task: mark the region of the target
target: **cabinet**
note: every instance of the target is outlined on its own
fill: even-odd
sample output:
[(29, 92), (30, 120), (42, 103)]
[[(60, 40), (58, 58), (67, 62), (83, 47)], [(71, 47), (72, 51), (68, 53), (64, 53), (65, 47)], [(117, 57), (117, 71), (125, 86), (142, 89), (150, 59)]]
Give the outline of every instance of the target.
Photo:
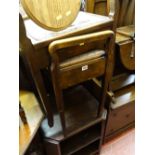
[(114, 94), (115, 102), (109, 101), (110, 103), (109, 112), (107, 120), (106, 130), (105, 135), (105, 140), (108, 140), (125, 130), (129, 128), (134, 126), (135, 118), (135, 89), (134, 85), (130, 85), (122, 89), (115, 92)]

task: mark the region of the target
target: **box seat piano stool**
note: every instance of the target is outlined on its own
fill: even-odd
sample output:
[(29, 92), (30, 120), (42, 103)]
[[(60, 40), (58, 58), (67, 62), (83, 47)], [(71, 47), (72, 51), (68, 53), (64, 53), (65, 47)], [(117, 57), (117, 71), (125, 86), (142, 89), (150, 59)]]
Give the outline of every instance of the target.
[[(31, 65), (30, 67), (34, 78), (38, 86), (38, 90), (48, 113), (48, 108), (44, 102), (49, 101), (49, 106), (52, 102), (51, 99), (52, 89), (50, 83), (49, 77), (50, 75), (49, 71), (49, 67), (51, 63), (50, 55), (48, 51), (48, 47), (50, 43), (56, 40), (79, 35), (106, 30), (113, 30), (113, 18), (106, 16), (101, 16), (83, 12), (79, 12), (77, 18), (71, 26), (64, 30), (57, 32), (50, 31), (43, 29), (35, 24), (33, 21), (28, 18), (24, 19), (24, 26), (25, 24), (27, 38), (31, 43), (32, 50), (29, 50), (29, 54), (25, 53), (28, 61)], [(104, 129), (105, 119), (104, 122), (102, 117), (96, 118), (96, 112), (97, 108), (96, 108), (98, 104), (96, 99), (83, 87), (79, 86), (81, 88), (72, 89), (78, 92), (78, 98), (73, 100), (81, 103), (79, 99), (83, 99), (85, 104), (90, 106), (90, 111), (87, 105), (86, 108), (84, 105), (75, 107), (76, 111), (76, 117), (70, 117), (73, 115), (67, 114), (66, 124), (68, 132), (67, 136), (62, 135), (62, 128), (60, 127), (61, 132), (59, 133), (59, 129), (53, 132), (58, 132), (54, 138), (52, 134), (48, 135), (45, 139), (46, 147), (48, 147), (48, 143), (50, 145), (49, 150), (54, 146), (55, 147), (54, 143), (58, 143), (56, 150), (57, 154), (86, 154), (84, 153), (91, 154), (99, 152), (103, 135)], [(67, 143), (75, 140), (75, 146), (73, 146), (74, 150), (67, 149)], [(59, 124), (55, 119), (55, 113), (54, 116), (54, 126)], [(82, 111), (84, 112), (77, 112), (80, 107)], [(96, 46), (103, 46), (102, 42)], [(94, 44), (88, 48), (94, 48), (95, 44)], [(79, 119), (78, 116), (82, 119), (76, 121), (75, 118)], [(84, 89), (79, 92), (78, 89)], [(84, 139), (80, 137), (89, 137)], [(67, 122), (71, 122), (72, 126)], [(65, 65), (61, 63), (62, 67)], [(66, 94), (70, 93), (68, 90)], [(43, 99), (48, 98), (47, 101)], [(57, 136), (61, 138), (59, 140)], [(79, 98), (79, 93), (81, 96)], [(72, 94), (68, 96), (73, 96)], [(73, 106), (75, 103), (73, 101)], [(73, 112), (75, 110), (70, 110)], [(49, 133), (48, 131), (44, 133)], [(76, 95), (76, 93), (73, 94)], [(71, 99), (71, 97), (68, 98)], [(62, 150), (62, 152), (59, 151)]]

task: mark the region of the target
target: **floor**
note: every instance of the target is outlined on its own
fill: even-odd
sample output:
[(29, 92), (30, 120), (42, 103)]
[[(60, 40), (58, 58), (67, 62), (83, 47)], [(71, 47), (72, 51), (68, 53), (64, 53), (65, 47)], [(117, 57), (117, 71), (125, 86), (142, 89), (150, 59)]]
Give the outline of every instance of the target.
[(134, 155), (135, 153), (135, 129), (131, 129), (129, 130), (112, 140), (107, 143), (103, 146), (101, 150), (101, 154), (99, 155)]

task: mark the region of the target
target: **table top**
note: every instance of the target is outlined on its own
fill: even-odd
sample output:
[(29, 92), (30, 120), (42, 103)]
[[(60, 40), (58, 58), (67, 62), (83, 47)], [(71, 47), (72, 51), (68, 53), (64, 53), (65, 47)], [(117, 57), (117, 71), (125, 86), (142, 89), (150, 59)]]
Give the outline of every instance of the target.
[(133, 25), (127, 25), (129, 26), (125, 26), (117, 28), (117, 30), (116, 31), (121, 34), (123, 34), (127, 36), (131, 36), (132, 37), (134, 35), (135, 31), (135, 26)]
[(21, 103), (21, 105), (25, 112), (25, 115), (27, 120), (27, 124), (22, 123), (20, 118), (19, 138), (19, 154), (22, 155), (25, 153), (30, 144), (36, 133), (38, 129), (39, 128), (44, 116), (43, 113), (35, 96), (32, 92), (24, 91), (20, 91), (19, 95), (19, 99)]
[(42, 28), (36, 24), (30, 19), (26, 18), (24, 21), (25, 26), (27, 35), (30, 39), (35, 48), (40, 47), (38, 48), (49, 45), (50, 42), (55, 40), (60, 39), (65, 37), (70, 36), (74, 34), (78, 34), (80, 32), (87, 31), (88, 29), (92, 29), (100, 26), (107, 25), (112, 25), (113, 19), (109, 17), (105, 16), (97, 15), (85, 12), (80, 11), (78, 14), (78, 15), (74, 22), (67, 28), (63, 30), (56, 32), (48, 30), (46, 30)]
[(132, 40), (132, 36), (133, 37), (135, 32), (135, 28), (134, 25), (127, 25), (129, 26), (124, 26), (116, 29), (116, 43), (119, 43), (124, 42), (130, 40)]

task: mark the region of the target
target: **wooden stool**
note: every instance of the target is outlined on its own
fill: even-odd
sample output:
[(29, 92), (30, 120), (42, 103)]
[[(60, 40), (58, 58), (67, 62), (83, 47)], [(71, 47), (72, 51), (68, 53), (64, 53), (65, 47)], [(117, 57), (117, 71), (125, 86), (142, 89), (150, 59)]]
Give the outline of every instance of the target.
[[(62, 127), (65, 135), (66, 124), (65, 121), (64, 109), (63, 90), (67, 88), (78, 84), (82, 82), (87, 81), (98, 76), (102, 76), (102, 84), (101, 99), (99, 104), (97, 117), (101, 115), (103, 111), (106, 94), (108, 87), (108, 83), (110, 80), (113, 62), (112, 61), (112, 47), (114, 36), (113, 31), (108, 30), (74, 37), (59, 40), (52, 42), (49, 46), (49, 52), (52, 60), (51, 65), (51, 74), (52, 82), (54, 89), (58, 111), (60, 115)], [(99, 42), (101, 46), (101, 42), (106, 43), (106, 47), (99, 47)]]

